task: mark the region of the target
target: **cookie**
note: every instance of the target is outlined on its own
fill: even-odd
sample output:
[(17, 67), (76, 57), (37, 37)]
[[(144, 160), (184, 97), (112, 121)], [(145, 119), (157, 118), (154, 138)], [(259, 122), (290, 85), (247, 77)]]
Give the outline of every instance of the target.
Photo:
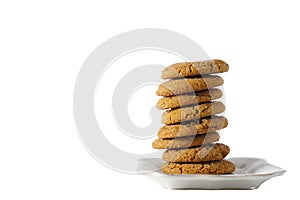
[(157, 134), (159, 138), (164, 138), (162, 139), (180, 137), (196, 135), (204, 134), (208, 132), (211, 132), (227, 127), (228, 123), (228, 121), (225, 117), (221, 116), (215, 116), (215, 115), (208, 118), (200, 119), (187, 124), (166, 125), (160, 128)]
[(200, 103), (209, 102), (210, 100), (214, 100), (222, 97), (222, 91), (219, 89), (214, 88), (214, 89), (200, 91), (193, 93), (168, 97), (161, 98), (157, 103), (157, 108), (162, 109), (176, 108), (188, 105), (198, 104)]
[(180, 79), (170, 80), (164, 83), (160, 84), (156, 93), (159, 96), (172, 96), (180, 94), (190, 93), (192, 92), (204, 90), (222, 85), (224, 83), (223, 79), (219, 76), (205, 75), (207, 76), (200, 77), (188, 78)]
[(213, 59), (215, 60), (209, 60), (197, 62), (185, 62), (173, 64), (167, 67), (162, 71), (162, 76), (161, 74), (162, 79), (170, 79), (180, 77), (191, 76), (207, 74), (218, 73), (227, 72), (229, 69), (229, 65), (225, 62), (221, 60), (217, 59)]
[(197, 136), (193, 137), (195, 136), (184, 137), (171, 139), (157, 139), (152, 143), (152, 147), (156, 149), (170, 149), (177, 148), (194, 147), (218, 141), (220, 137), (218, 133), (216, 132), (213, 132), (209, 133)]
[(230, 148), (226, 145), (219, 143), (215, 144), (211, 143), (211, 144), (204, 145), (200, 147), (191, 148), (187, 149), (177, 149), (179, 150), (172, 149), (165, 151), (162, 157), (164, 161), (175, 162), (204, 162), (221, 160), (225, 158), (228, 154), (230, 152)]
[(171, 174), (229, 174), (234, 172), (235, 171), (235, 167), (233, 163), (229, 161), (225, 160), (220, 160), (222, 161), (217, 161), (198, 163), (173, 163), (167, 162), (163, 164), (162, 168), (161, 168), (164, 173)]
[(169, 110), (164, 112), (162, 118), (162, 123), (169, 125), (170, 124), (174, 124), (186, 121), (193, 120), (206, 117), (223, 112), (225, 111), (225, 107), (223, 103), (219, 102), (214, 102), (204, 103), (202, 104), (189, 107), (179, 108), (171, 110)]

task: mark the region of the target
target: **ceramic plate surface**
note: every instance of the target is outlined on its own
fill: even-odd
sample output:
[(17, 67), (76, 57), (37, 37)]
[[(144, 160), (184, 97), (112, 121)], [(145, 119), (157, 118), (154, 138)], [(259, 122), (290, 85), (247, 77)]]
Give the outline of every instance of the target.
[(262, 183), (271, 178), (277, 176), (284, 174), (285, 170), (281, 168), (268, 163), (266, 160), (258, 158), (236, 157), (233, 158), (226, 159), (234, 163), (236, 167), (236, 171), (232, 174), (222, 175), (168, 175), (163, 173), (160, 168), (164, 161), (159, 158), (144, 158), (139, 160), (138, 172), (146, 175), (153, 179), (157, 182), (162, 186), (166, 188), (175, 189), (254, 189), (259, 187)]

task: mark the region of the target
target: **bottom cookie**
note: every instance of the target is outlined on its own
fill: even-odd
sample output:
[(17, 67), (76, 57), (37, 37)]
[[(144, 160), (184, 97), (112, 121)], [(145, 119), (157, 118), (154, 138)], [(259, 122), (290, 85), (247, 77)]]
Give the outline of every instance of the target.
[(229, 161), (225, 160), (220, 160), (222, 161), (205, 162), (201, 163), (177, 163), (167, 162), (162, 165), (162, 170), (164, 173), (171, 174), (229, 174), (234, 172), (235, 168), (234, 164)]

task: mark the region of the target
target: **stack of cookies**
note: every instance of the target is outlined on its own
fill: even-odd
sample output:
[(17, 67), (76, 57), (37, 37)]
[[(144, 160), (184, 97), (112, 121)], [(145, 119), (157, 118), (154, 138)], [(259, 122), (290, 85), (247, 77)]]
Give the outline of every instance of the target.
[(161, 123), (165, 124), (158, 132), (158, 138), (152, 143), (152, 147), (156, 149), (167, 149), (163, 155), (163, 160), (167, 161), (162, 166), (162, 172), (169, 174), (226, 174), (234, 172), (235, 168), (234, 164), (224, 159), (230, 151), (228, 146), (221, 143), (217, 143), (220, 137), (217, 131), (224, 128), (229, 124), (225, 117), (216, 115), (225, 111), (225, 107), (223, 103), (214, 100), (222, 97), (222, 91), (215, 87), (223, 85), (223, 79), (219, 76), (210, 74), (226, 72), (229, 68), (228, 64), (221, 60), (209, 60), (200, 62), (187, 62), (174, 64), (166, 68), (162, 72), (162, 79), (171, 79), (160, 85), (156, 94), (163, 97), (158, 101), (157, 106), (160, 109), (167, 109), (163, 114)]

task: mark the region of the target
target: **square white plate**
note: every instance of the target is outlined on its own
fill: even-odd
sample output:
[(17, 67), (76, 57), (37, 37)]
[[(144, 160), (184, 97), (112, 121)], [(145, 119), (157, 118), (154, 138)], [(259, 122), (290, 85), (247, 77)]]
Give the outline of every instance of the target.
[(229, 158), (227, 159), (235, 164), (236, 170), (233, 174), (221, 175), (172, 175), (164, 174), (160, 169), (164, 161), (159, 158), (147, 158), (139, 159), (139, 166), (137, 171), (148, 176), (153, 179), (157, 182), (162, 186), (166, 188), (175, 189), (254, 189), (259, 187), (262, 183), (271, 178), (277, 176), (284, 174), (286, 172), (281, 168), (268, 163), (266, 160), (258, 158), (236, 157), (234, 158)]

